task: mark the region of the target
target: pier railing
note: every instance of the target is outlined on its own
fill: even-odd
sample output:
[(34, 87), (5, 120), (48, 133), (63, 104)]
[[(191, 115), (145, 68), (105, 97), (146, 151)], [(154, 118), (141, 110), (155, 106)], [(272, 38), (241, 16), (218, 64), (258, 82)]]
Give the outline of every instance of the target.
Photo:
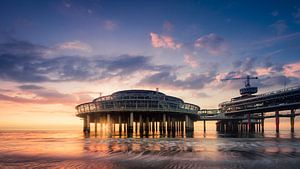
[(130, 101), (123, 102), (125, 101), (112, 101), (110, 100), (109, 102), (105, 102), (101, 101), (84, 103), (77, 106), (76, 109), (77, 110), (76, 115), (85, 114), (83, 113), (102, 112), (111, 112), (124, 111), (137, 112), (135, 111), (141, 112), (145, 111), (150, 112), (165, 112), (184, 113), (193, 114), (197, 115), (197, 114), (200, 109), (198, 106), (189, 103), (185, 103), (176, 105), (171, 105), (165, 102), (161, 101), (156, 102), (158, 101), (149, 100), (145, 102)]

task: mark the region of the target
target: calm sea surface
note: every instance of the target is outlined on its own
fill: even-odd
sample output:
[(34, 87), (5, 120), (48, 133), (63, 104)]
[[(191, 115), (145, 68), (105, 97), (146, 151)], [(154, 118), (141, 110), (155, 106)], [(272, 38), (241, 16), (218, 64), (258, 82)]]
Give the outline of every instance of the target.
[(274, 169), (279, 168), (300, 168), (300, 133), (291, 134), (289, 131), (282, 131), (277, 136), (274, 131), (267, 131), (263, 134), (256, 134), (239, 136), (231, 135), (218, 134), (214, 131), (209, 131), (205, 134), (202, 132), (194, 132), (194, 138), (183, 138), (179, 136), (174, 138), (166, 137), (161, 138), (159, 135), (149, 135), (148, 138), (130, 138), (115, 136), (114, 135), (110, 138), (100, 134), (96, 135), (84, 136), (81, 131), (2, 131), (0, 133), (0, 168), (105, 168), (109, 169), (120, 168), (134, 168), (138, 169), (147, 168), (171, 168), (175, 169), (196, 168), (224, 168), (233, 169), (244, 168), (265, 169), (270, 168)]

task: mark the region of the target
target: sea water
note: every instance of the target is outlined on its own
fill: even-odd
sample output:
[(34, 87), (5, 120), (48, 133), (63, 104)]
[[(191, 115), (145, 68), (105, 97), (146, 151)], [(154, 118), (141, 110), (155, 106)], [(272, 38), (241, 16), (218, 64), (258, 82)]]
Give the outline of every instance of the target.
[(205, 133), (198, 131), (194, 132), (193, 138), (188, 138), (179, 136), (171, 137), (153, 134), (142, 138), (135, 136), (128, 138), (126, 136), (114, 135), (107, 136), (102, 133), (85, 135), (80, 131), (42, 131), (0, 130), (0, 168), (93, 168), (120, 169), (134, 168), (138, 169), (149, 168), (157, 169), (162, 168), (182, 169), (193, 168), (216, 168), (241, 169), (245, 168), (254, 169), (263, 169), (290, 168), (300, 169), (300, 132), (292, 133), (288, 131), (280, 131), (279, 135), (272, 131), (266, 131), (262, 133), (238, 135), (230, 134), (220, 134), (212, 130)]

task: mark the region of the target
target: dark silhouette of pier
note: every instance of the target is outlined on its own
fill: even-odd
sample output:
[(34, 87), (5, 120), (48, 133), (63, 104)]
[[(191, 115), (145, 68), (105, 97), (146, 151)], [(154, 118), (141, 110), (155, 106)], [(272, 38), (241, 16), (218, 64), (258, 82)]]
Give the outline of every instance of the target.
[(216, 125), (217, 131), (224, 132), (250, 132), (259, 131), (264, 132), (264, 119), (269, 118), (275, 118), (276, 133), (279, 133), (280, 117), (290, 118), (291, 132), (294, 132), (295, 117), (300, 115), (300, 113), (296, 113), (296, 110), (300, 108), (300, 86), (295, 86), (297, 87), (293, 87), (270, 92), (258, 95), (250, 95), (245, 98), (234, 98), (230, 101), (224, 102), (219, 105), (219, 109), (208, 109), (200, 110), (199, 115), (199, 120), (204, 121), (213, 120), (217, 121)]
[(194, 129), (194, 122), (198, 119), (200, 107), (193, 104), (187, 103), (180, 99), (175, 97), (166, 95), (158, 91), (142, 90), (126, 90), (113, 93), (112, 95), (104, 96), (95, 99), (91, 102), (81, 104), (76, 107), (77, 111), (77, 116), (83, 118), (84, 124), (83, 130), (86, 134), (90, 132), (90, 123), (94, 123), (96, 133), (98, 130), (98, 122), (100, 125), (102, 131), (103, 127), (108, 133), (115, 133), (116, 129), (119, 133), (125, 132), (128, 136), (132, 136), (133, 133), (138, 133), (141, 135), (149, 135), (149, 133), (153, 133), (158, 131), (162, 135), (174, 135), (179, 132), (184, 133), (191, 133)]
[(97, 134), (98, 127), (108, 133), (126, 133), (130, 138), (134, 133), (147, 136), (151, 133), (158, 133), (161, 135), (174, 135), (180, 133), (186, 136), (192, 136), (195, 121), (203, 121), (203, 131), (206, 132), (206, 121), (216, 121), (216, 130), (220, 132), (238, 133), (247, 132), (264, 132), (264, 120), (267, 118), (275, 118), (274, 122), (276, 126), (276, 132), (279, 132), (280, 118), (290, 118), (291, 132), (294, 132), (295, 117), (300, 115), (296, 111), (300, 106), (300, 86), (294, 87), (257, 95), (242, 96), (245, 98), (234, 98), (230, 101), (224, 102), (220, 104), (218, 109), (202, 109), (198, 106), (193, 104), (187, 103), (180, 99), (175, 97), (166, 95), (158, 91), (144, 90), (129, 90), (116, 92), (111, 95), (98, 97), (91, 102), (81, 104), (76, 107), (78, 117), (83, 118), (84, 123), (83, 131), (90, 134), (90, 123), (94, 123), (95, 128), (94, 130)]

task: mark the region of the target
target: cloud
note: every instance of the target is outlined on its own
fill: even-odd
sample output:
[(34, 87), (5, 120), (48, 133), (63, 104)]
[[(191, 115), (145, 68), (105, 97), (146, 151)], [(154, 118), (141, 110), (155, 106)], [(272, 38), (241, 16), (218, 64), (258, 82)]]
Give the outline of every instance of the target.
[(22, 41), (14, 39), (9, 39), (7, 42), (0, 44), (0, 54), (9, 54), (7, 53), (14, 55), (38, 55), (43, 56), (48, 53), (51, 49), (47, 47), (41, 45), (37, 45), (24, 41)]
[(200, 37), (195, 41), (194, 46), (199, 49), (205, 49), (209, 54), (214, 55), (218, 55), (223, 54), (226, 50), (226, 46), (223, 38), (213, 33), (209, 33), (211, 34), (205, 35)]
[(73, 105), (92, 100), (92, 99), (93, 98), (86, 94), (82, 93), (75, 93), (69, 94), (61, 93), (56, 90), (44, 88), (45, 87), (34, 85), (23, 85), (18, 88), (22, 90), (21, 91), (15, 92), (11, 95), (5, 94), (0, 94), (0, 101), (4, 101), (21, 103), (42, 104), (60, 104)]
[(73, 40), (75, 41), (70, 41), (62, 43), (57, 45), (57, 48), (61, 50), (73, 50), (85, 52), (91, 52), (92, 50), (91, 46), (89, 44), (82, 42), (78, 40)]
[(105, 20), (102, 24), (105, 29), (109, 31), (114, 31), (119, 28), (119, 24), (115, 21), (111, 20)]
[(211, 82), (215, 79), (215, 74), (211, 73), (201, 74), (191, 74), (187, 77), (184, 79), (178, 79), (180, 78), (176, 76), (176, 74), (171, 72), (161, 71), (145, 77), (139, 82), (139, 85), (144, 85), (156, 87), (158, 86), (162, 86), (172, 88), (191, 89), (200, 89)]
[(184, 56), (184, 63), (185, 63), (192, 67), (193, 68), (195, 68), (199, 66), (199, 65), (197, 61), (193, 56), (186, 54)]
[(275, 30), (278, 35), (279, 35), (285, 32), (288, 27), (285, 21), (283, 20), (279, 20), (269, 26), (271, 27), (271, 28)]
[[(158, 71), (170, 69), (170, 66), (164, 65), (155, 65), (150, 62), (152, 57), (144, 56), (139, 56), (123, 55), (115, 57), (95, 56), (88, 57), (72, 56), (58, 56), (49, 58), (45, 57), (41, 57), (44, 55), (43, 50), (40, 50), (40, 46), (29, 43), (23, 43), (16, 42), (16, 44), (8, 43), (10, 44), (0, 44), (0, 80), (23, 82), (52, 82), (75, 81), (81, 81), (98, 80), (106, 78), (111, 78), (117, 76), (128, 76), (137, 72), (146, 70), (151, 71)], [(9, 50), (4, 47), (7, 46), (20, 46), (17, 52), (11, 48)]]
[(20, 89), (25, 90), (37, 90), (44, 89), (44, 87), (35, 85), (22, 85), (17, 87)]
[(163, 25), (163, 30), (168, 31), (168, 32), (172, 30), (174, 26), (170, 21), (165, 21)]
[(246, 58), (242, 60), (238, 60), (234, 62), (233, 61), (233, 65), (235, 69), (239, 69), (242, 72), (248, 72), (252, 70), (255, 65), (256, 59), (255, 57), (246, 57)]
[(255, 70), (257, 75), (260, 76), (268, 75), (272, 72), (272, 68), (270, 67), (260, 67), (262, 68), (258, 68)]
[(177, 44), (171, 36), (160, 35), (152, 32), (150, 33), (152, 46), (156, 48), (164, 48), (177, 49), (181, 48), (182, 44), (178, 43)]
[(300, 62), (296, 62), (296, 63), (287, 64), (283, 66), (284, 71), (283, 69), (283, 71), (285, 76), (290, 77), (300, 78)]

